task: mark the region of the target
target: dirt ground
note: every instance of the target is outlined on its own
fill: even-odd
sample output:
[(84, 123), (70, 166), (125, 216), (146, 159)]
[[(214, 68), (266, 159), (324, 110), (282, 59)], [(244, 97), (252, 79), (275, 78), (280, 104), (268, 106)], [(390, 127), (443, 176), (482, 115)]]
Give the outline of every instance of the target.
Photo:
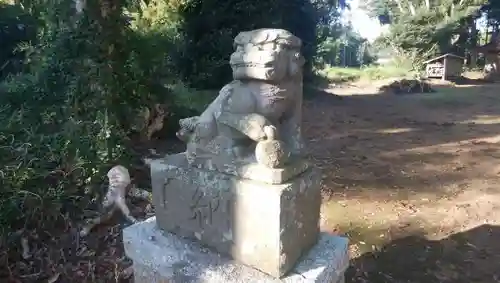
[[(500, 84), (481, 84), (483, 85), (438, 86), (435, 93), (402, 95), (374, 94), (374, 85), (336, 87), (323, 92), (309, 92), (304, 105), (304, 133), (312, 161), (322, 169), (324, 200), (321, 223), (323, 230), (348, 236), (350, 240), (351, 265), (347, 273), (347, 282), (402, 282), (500, 282), (500, 161)], [(121, 241), (122, 224), (103, 226), (84, 239), (78, 237), (77, 223), (68, 222), (59, 234), (39, 233), (31, 242), (33, 254), (31, 259), (5, 262), (6, 269), (0, 268), (0, 282), (130, 282), (130, 261), (124, 256)], [(140, 205), (133, 214), (141, 218)]]
[(497, 159), (500, 155), (500, 84), (484, 84), (482, 85), (436, 86), (437, 92), (428, 94), (388, 95), (373, 95), (374, 86), (329, 89), (343, 99), (323, 93), (311, 97), (305, 107), (305, 133), (312, 158), (323, 170), (325, 200), (322, 211), (322, 229), (349, 236), (351, 242), (350, 253), (352, 261), (347, 276), (347, 282), (500, 282), (500, 189), (499, 182), (500, 164)]

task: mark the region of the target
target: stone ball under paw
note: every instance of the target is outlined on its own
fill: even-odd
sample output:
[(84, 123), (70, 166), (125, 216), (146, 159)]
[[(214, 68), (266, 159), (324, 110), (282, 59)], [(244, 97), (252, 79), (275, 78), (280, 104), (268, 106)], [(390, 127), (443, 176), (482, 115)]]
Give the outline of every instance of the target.
[(278, 140), (263, 140), (265, 141), (258, 142), (256, 146), (255, 153), (256, 159), (258, 163), (266, 166), (272, 168), (278, 168), (286, 163), (290, 156), (290, 152), (285, 149), (285, 144)]

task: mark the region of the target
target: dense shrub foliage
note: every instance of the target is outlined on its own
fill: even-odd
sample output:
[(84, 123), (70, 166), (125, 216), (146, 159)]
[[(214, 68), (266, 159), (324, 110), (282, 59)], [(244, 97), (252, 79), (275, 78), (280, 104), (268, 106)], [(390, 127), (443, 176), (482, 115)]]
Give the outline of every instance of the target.
[(232, 42), (239, 31), (261, 28), (283, 28), (290, 31), (302, 39), (304, 43), (303, 52), (306, 59), (310, 63), (315, 52), (316, 42), (316, 31), (318, 20), (318, 11), (310, 1), (298, 0), (285, 0), (256, 2), (251, 0), (226, 1), (208, 0), (195, 0), (187, 2), (180, 7), (180, 13), (184, 20), (181, 27), (181, 32), (185, 39), (184, 52), (189, 55), (182, 58), (181, 67), (181, 75), (189, 81), (194, 86), (206, 88), (218, 88), (231, 79), (231, 71), (227, 66), (227, 61), (233, 49)]
[[(127, 55), (120, 38), (122, 25), (116, 25), (113, 36), (100, 30), (100, 18), (90, 13), (77, 16), (63, 3), (54, 3), (50, 12), (44, 15), (45, 24), (41, 26), (37, 42), (28, 58), (28, 69), (24, 72), (10, 77), (2, 84), (0, 99), (0, 154), (1, 158), (0, 201), (1, 221), (4, 227), (23, 224), (22, 220), (30, 216), (42, 216), (48, 211), (58, 215), (62, 204), (68, 204), (84, 195), (81, 191), (99, 179), (100, 175), (111, 163), (120, 161), (124, 154), (128, 119), (131, 107), (139, 102), (141, 93), (137, 93), (139, 83), (131, 79), (124, 64)], [(115, 22), (120, 19), (108, 14)], [(122, 96), (127, 97), (126, 105)], [(62, 15), (69, 15), (66, 19)]]
[(19, 6), (5, 4), (0, 2), (0, 79), (3, 79), (7, 74), (19, 71), (21, 70), (25, 53), (21, 51), (22, 44), (36, 39), (36, 33), (37, 23), (35, 18)]

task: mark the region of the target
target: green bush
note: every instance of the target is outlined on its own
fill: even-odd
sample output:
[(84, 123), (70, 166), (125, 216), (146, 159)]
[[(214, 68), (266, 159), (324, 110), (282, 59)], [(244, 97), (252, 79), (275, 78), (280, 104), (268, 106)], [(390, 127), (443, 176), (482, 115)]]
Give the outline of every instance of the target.
[(178, 81), (172, 81), (164, 85), (164, 86), (169, 95), (170, 115), (165, 122), (164, 128), (159, 136), (161, 137), (174, 138), (175, 134), (179, 127), (178, 123), (179, 119), (200, 115), (213, 100), (217, 96), (218, 92), (217, 90), (197, 90), (187, 86), (184, 82)]
[[(140, 96), (133, 92), (139, 84), (127, 69), (127, 60), (120, 61), (123, 48), (119, 37), (122, 33), (118, 21), (114, 39), (99, 31), (96, 19), (88, 15), (74, 20), (61, 19), (61, 15), (70, 15), (63, 4), (53, 6), (52, 14), (46, 14), (48, 18), (56, 16), (58, 20), (47, 21), (41, 30), (37, 45), (32, 48), (33, 52), (28, 59), (30, 63), (27, 72), (10, 77), (2, 83), (0, 99), (0, 180), (0, 225), (3, 232), (18, 228), (26, 223), (37, 223), (37, 219), (50, 219), (70, 210), (71, 204), (86, 205), (80, 201), (86, 189), (102, 182), (107, 169), (116, 162), (127, 159), (127, 119), (133, 111), (131, 105), (140, 104)], [(113, 43), (113, 49), (105, 48), (110, 46), (109, 42)], [(50, 226), (53, 221), (43, 221)]]
[[(42, 21), (35, 45), (29, 48), (25, 72), (10, 76), (0, 84), (0, 235), (41, 219), (56, 219), (59, 215), (73, 211), (77, 212), (87, 205), (89, 200), (99, 196), (101, 184), (105, 182), (105, 174), (112, 165), (119, 163), (127, 165), (138, 161), (132, 153), (129, 137), (134, 127), (134, 116), (143, 107), (150, 107), (156, 103), (167, 103), (170, 114), (169, 123), (177, 124), (176, 119), (200, 113), (217, 93), (192, 90), (176, 78), (176, 61), (179, 55), (179, 43), (178, 20), (167, 12), (169, 2), (155, 1), (135, 7), (129, 7), (129, 25), (125, 24), (119, 9), (105, 19), (101, 17), (98, 2), (89, 0), (87, 13), (77, 17), (71, 16), (70, 6), (64, 1), (52, 3), (41, 16)], [(50, 225), (54, 221), (44, 221)]]
[(24, 58), (24, 53), (19, 50), (21, 44), (32, 41), (36, 39), (37, 22), (35, 18), (25, 11), (18, 5), (11, 5), (0, 2), (0, 80), (10, 73), (20, 71), (22, 66), (22, 62)]
[(293, 0), (265, 1), (241, 0), (226, 1), (206, 0), (190, 0), (185, 2), (179, 8), (182, 21), (180, 28), (184, 40), (183, 53), (178, 64), (180, 71), (181, 78), (194, 88), (209, 89), (216, 89), (221, 87), (232, 79), (232, 73), (228, 63), (230, 55), (233, 51), (233, 39), (241, 31), (263, 28), (285, 28), (303, 40), (302, 52), (306, 60), (305, 75), (309, 74), (311, 70), (312, 59), (316, 49), (316, 30), (320, 17), (318, 7), (314, 6), (313, 1)]
[(178, 81), (166, 85), (166, 88), (171, 91), (171, 100), (170, 100), (174, 107), (184, 107), (190, 111), (201, 113), (212, 101), (216, 97), (218, 93), (216, 90), (196, 90), (189, 87), (183, 82)]

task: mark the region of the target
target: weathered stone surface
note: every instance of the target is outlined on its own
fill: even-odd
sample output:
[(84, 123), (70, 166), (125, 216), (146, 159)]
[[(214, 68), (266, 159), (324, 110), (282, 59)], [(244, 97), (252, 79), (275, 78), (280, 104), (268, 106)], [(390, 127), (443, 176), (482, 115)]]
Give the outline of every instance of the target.
[[(295, 158), (301, 158), (303, 149), (303, 143), (301, 133), (301, 113), (303, 90), (303, 79), (302, 68), (305, 60), (300, 53), (301, 40), (286, 30), (278, 29), (260, 29), (242, 32), (235, 38), (234, 44), (236, 49), (230, 58), (230, 65), (233, 71), (233, 81), (224, 86), (210, 105), (198, 116), (181, 120), (179, 124), (181, 128), (177, 134), (180, 139), (187, 142), (186, 154), (189, 163), (204, 167), (210, 166), (206, 159), (223, 156), (230, 162), (247, 163), (264, 161), (262, 165), (285, 166), (289, 154)], [(255, 158), (256, 144), (269, 139), (265, 131), (266, 127), (275, 127), (280, 140), (286, 149), (281, 146), (265, 146), (267, 151), (276, 149), (268, 155), (283, 159), (270, 161), (266, 158)]]
[(296, 159), (291, 162), (282, 168), (270, 168), (253, 161), (247, 159), (239, 160), (232, 160), (222, 156), (218, 157), (209, 157), (205, 159), (200, 157), (190, 165), (199, 169), (215, 171), (213, 174), (222, 173), (250, 180), (258, 181), (270, 184), (282, 184), (299, 175), (306, 171), (310, 166), (307, 162), (301, 159)]
[(267, 139), (263, 141), (260, 141), (256, 144), (255, 155), (257, 163), (263, 165), (268, 168), (278, 168), (282, 167), (287, 163), (291, 157), (291, 153), (287, 150), (286, 145), (283, 141), (278, 140), (277, 131), (276, 127), (268, 126), (264, 126), (264, 132), (266, 133)]
[(240, 178), (230, 175), (203, 169), (195, 168), (188, 165), (184, 153), (170, 156), (163, 160), (156, 160), (151, 163), (151, 171), (155, 209), (159, 227), (179, 235), (196, 239), (219, 252), (230, 255), (241, 262), (277, 277), (281, 276), (291, 269), (301, 255), (316, 243), (319, 230), (318, 223), (321, 203), (319, 174), (315, 169), (310, 168), (298, 176), (282, 184), (273, 185)]
[(219, 255), (191, 241), (163, 231), (157, 228), (155, 216), (142, 222), (135, 224), (124, 229), (123, 236), (126, 255), (133, 260), (135, 283), (263, 283), (343, 283), (345, 271), (349, 262), (347, 251), (348, 242), (347, 238), (321, 233), (317, 244), (311, 249), (304, 256), (290, 274), (283, 278), (278, 279)]

